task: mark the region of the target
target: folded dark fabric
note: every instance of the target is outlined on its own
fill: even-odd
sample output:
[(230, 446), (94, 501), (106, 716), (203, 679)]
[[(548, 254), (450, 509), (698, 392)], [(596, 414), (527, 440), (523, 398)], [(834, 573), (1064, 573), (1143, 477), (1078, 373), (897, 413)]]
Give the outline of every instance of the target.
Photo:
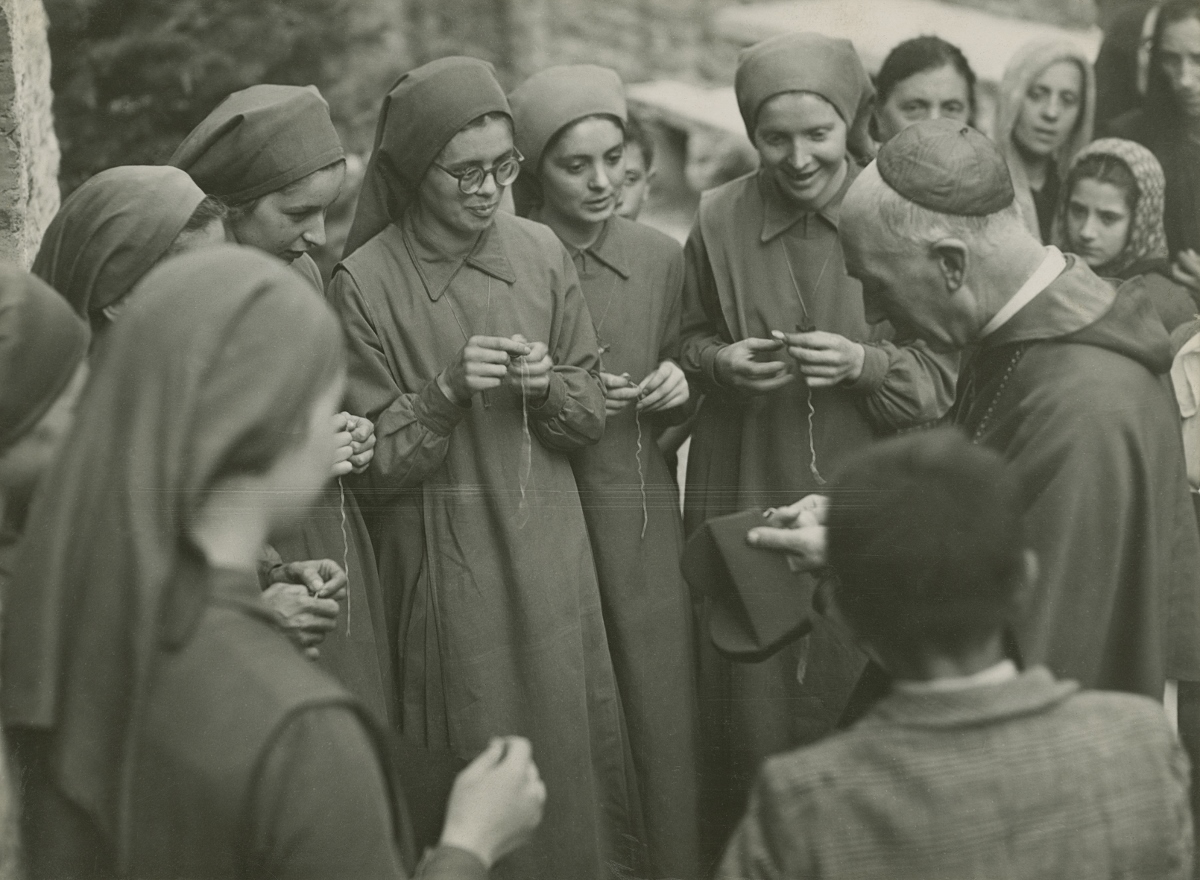
[(683, 573), (692, 590), (711, 599), (708, 625), (709, 635), (717, 649), (729, 658), (745, 662), (760, 662), (810, 630), (813, 600), (818, 581), (812, 574), (792, 572), (784, 554), (751, 546), (745, 541), (748, 530), (763, 524), (762, 510), (750, 510), (709, 520), (687, 541), (682, 560)]

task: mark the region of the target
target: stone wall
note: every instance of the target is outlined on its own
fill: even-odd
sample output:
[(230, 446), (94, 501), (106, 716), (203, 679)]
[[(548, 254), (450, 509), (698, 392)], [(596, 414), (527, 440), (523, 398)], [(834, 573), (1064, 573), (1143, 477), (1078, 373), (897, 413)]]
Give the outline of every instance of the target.
[(46, 36), (47, 22), (41, 0), (0, 0), (0, 260), (27, 267), (31, 262), (45, 228), (60, 204), (57, 178), (59, 151), (51, 114), (50, 57)]

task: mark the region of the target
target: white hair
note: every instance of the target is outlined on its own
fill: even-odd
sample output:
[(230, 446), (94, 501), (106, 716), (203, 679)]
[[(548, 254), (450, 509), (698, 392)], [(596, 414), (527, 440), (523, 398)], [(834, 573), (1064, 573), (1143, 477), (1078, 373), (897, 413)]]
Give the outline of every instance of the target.
[(1016, 201), (998, 212), (983, 216), (964, 216), (938, 213), (908, 200), (891, 187), (879, 173), (873, 161), (860, 173), (845, 197), (844, 209), (873, 218), (875, 224), (901, 240), (929, 245), (946, 238), (957, 238), (986, 248), (989, 243), (1005, 240), (1016, 232), (1025, 230), (1022, 214)]

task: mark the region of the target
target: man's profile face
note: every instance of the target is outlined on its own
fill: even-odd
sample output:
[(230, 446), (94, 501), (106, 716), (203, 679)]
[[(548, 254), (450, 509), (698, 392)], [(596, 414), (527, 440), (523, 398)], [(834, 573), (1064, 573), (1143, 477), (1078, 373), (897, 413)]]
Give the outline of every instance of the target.
[(901, 336), (916, 336), (938, 350), (955, 350), (962, 345), (948, 331), (951, 296), (935, 255), (924, 243), (902, 239), (881, 226), (878, 220), (856, 211), (843, 212), (839, 232), (848, 274), (862, 284), (866, 320), (872, 324), (888, 320)]

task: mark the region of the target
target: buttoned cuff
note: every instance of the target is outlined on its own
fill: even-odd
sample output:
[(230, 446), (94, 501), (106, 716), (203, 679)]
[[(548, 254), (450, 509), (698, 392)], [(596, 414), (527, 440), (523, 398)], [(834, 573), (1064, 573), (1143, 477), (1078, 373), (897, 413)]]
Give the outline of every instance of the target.
[(565, 405), (567, 397), (567, 389), (565, 381), (557, 372), (551, 371), (549, 378), (549, 386), (546, 398), (540, 405), (529, 404), (527, 407), (529, 415), (540, 420), (545, 420), (555, 417), (561, 412)]
[(434, 849), (428, 850), (416, 873), (417, 880), (451, 880), (488, 880), (488, 870), (480, 858), (469, 851), (450, 845), (442, 844)]
[(703, 375), (713, 385), (717, 387), (727, 387), (720, 379), (716, 369), (716, 357), (727, 346), (719, 343), (712, 343), (700, 352), (700, 364)]
[(470, 404), (462, 406), (449, 399), (444, 393), (435, 376), (425, 387), (414, 402), (414, 412), (419, 421), (433, 432), (443, 436), (449, 436), (457, 425), (471, 409)]
[(863, 344), (864, 354), (863, 368), (858, 379), (844, 384), (848, 389), (863, 394), (868, 394), (877, 390), (882, 384), (888, 370), (889, 360), (887, 353), (881, 348), (867, 344)]

